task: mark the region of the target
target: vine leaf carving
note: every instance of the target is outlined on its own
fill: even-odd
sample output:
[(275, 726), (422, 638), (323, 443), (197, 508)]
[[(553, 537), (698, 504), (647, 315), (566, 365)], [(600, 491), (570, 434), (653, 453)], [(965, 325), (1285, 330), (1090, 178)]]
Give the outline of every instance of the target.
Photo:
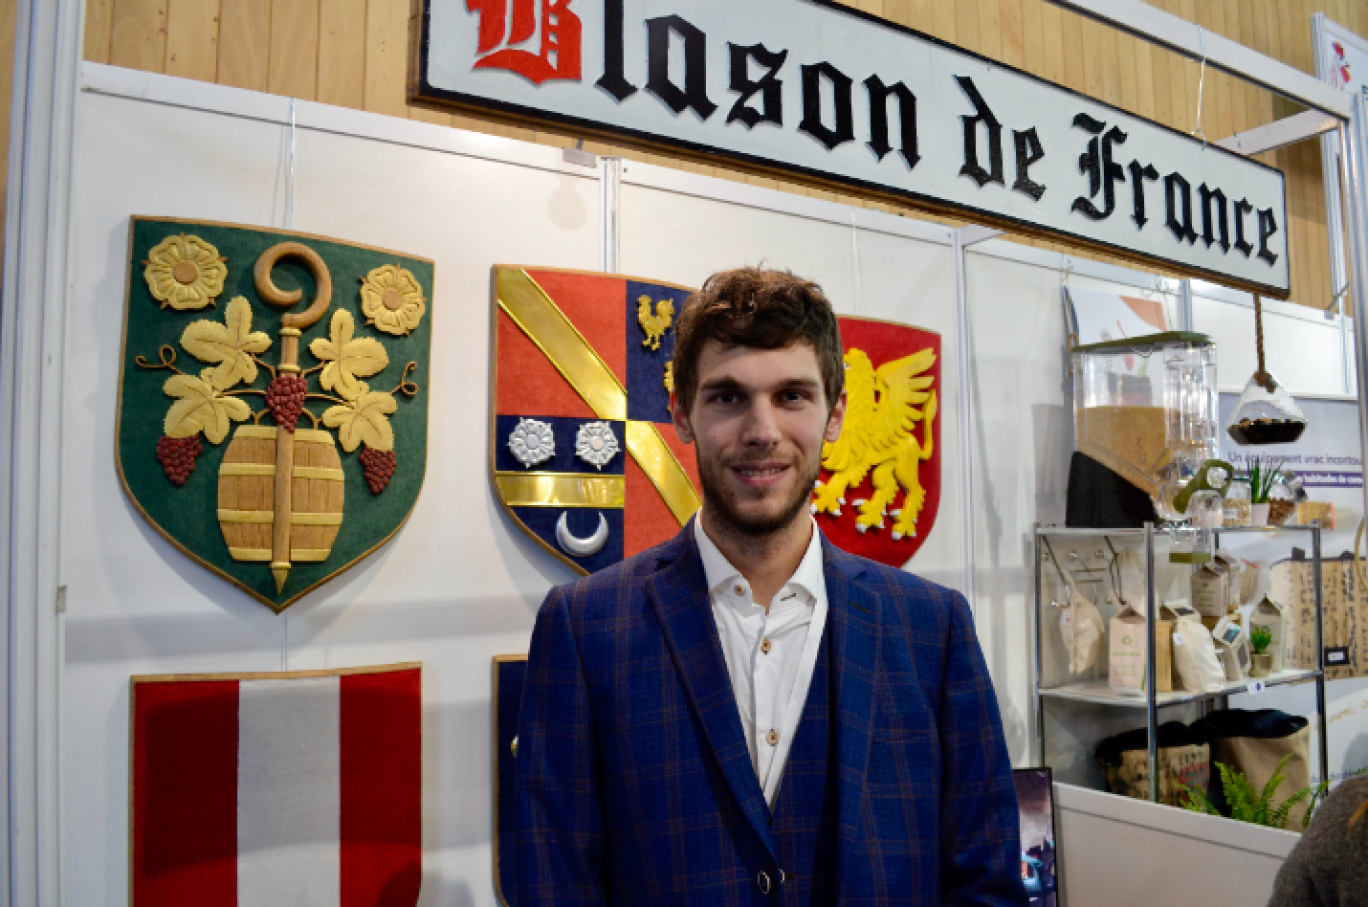
[(310, 350), (316, 359), (326, 364), (318, 380), (324, 389), (333, 390), (349, 401), (356, 401), (365, 391), (366, 385), (357, 379), (374, 376), (388, 365), (388, 355), (382, 343), (372, 338), (353, 339), (355, 326), (352, 314), (342, 308), (334, 313), (330, 323), (330, 338), (316, 338), (310, 345)]
[(208, 380), (216, 390), (225, 391), (242, 381), (250, 384), (256, 380), (258, 370), (252, 354), (265, 352), (273, 344), (267, 333), (252, 331), (252, 310), (247, 298), (238, 295), (226, 306), (223, 324), (206, 319), (193, 322), (183, 332), (181, 344), (186, 351), (202, 361), (217, 364), (214, 368), (207, 370)]
[(391, 393), (380, 391), (370, 391), (368, 385), (363, 382), (357, 382), (358, 391), (355, 399), (345, 406), (340, 405), (331, 407), (324, 412), (322, 420), (326, 426), (337, 429), (340, 442), (345, 451), (352, 452), (363, 442), (372, 449), (379, 451), (391, 451), (394, 444), (394, 431), (387, 417), (396, 411), (398, 404)]
[(250, 407), (240, 398), (222, 396), (212, 380), (215, 369), (205, 369), (198, 378), (190, 375), (178, 374), (168, 379), (162, 388), (166, 394), (177, 399), (170, 407), (164, 422), (164, 434), (171, 438), (187, 438), (203, 432), (209, 441), (218, 445), (226, 438), (232, 423), (244, 421), (251, 417)]

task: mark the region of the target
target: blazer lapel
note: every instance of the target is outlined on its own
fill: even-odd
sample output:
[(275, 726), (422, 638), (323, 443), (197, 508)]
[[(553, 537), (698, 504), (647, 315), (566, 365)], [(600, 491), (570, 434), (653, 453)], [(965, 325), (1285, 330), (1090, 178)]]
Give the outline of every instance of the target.
[(875, 683), (879, 671), (881, 604), (879, 596), (854, 582), (865, 571), (859, 560), (841, 552), (824, 539), (825, 555), (825, 576), (829, 606), (828, 628), (831, 634), (834, 681), (834, 712), (837, 738), (838, 804), (840, 865), (850, 865), (844, 856), (858, 832), (875, 710)]
[(707, 738), (742, 809), (772, 855), (775, 851), (769, 830), (770, 815), (751, 760), (713, 614), (705, 576), (690, 522), (660, 556), (671, 561), (646, 580), (646, 590), (659, 618), (689, 701), (703, 724)]

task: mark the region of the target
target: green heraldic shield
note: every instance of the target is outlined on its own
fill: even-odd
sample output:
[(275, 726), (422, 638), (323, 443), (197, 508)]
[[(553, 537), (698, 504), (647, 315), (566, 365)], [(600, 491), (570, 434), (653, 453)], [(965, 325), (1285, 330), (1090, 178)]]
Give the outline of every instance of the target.
[(277, 611), (373, 552), (401, 527), (421, 490), (426, 458), (433, 266), (428, 259), (292, 232), (214, 223), (135, 217), (132, 221), (115, 453), (120, 479), (134, 506), (158, 532), (191, 558)]

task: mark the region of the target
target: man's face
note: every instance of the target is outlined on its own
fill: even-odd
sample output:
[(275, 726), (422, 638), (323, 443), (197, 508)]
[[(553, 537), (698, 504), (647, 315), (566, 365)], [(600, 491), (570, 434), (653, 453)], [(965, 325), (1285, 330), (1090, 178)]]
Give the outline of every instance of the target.
[(829, 412), (820, 367), (814, 348), (806, 342), (775, 350), (725, 346), (711, 339), (702, 347), (697, 366), (698, 386), (691, 412), (685, 413), (677, 401), (673, 401), (673, 420), (681, 440), (694, 443), (708, 517), (741, 534), (761, 536), (777, 532), (804, 515), (819, 469), (822, 443), (839, 437), (845, 409), (845, 394)]

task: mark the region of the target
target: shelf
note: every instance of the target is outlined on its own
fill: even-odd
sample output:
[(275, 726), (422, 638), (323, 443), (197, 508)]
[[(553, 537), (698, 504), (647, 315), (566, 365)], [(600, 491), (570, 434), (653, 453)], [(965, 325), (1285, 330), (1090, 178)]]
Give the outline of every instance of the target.
[[(1038, 526), (1035, 533), (1040, 536), (1130, 536), (1143, 537), (1144, 529), (1124, 528), (1109, 529), (1093, 528), (1074, 528), (1047, 526)], [(1273, 534), (1286, 531), (1297, 532), (1311, 532), (1321, 527), (1317, 525), (1275, 525), (1260, 527), (1216, 527), (1208, 530), (1217, 534), (1237, 533), (1246, 534)], [(1156, 535), (1166, 534), (1169, 528), (1162, 524), (1156, 524), (1155, 529)]]
[[(1104, 679), (1066, 684), (1062, 686), (1038, 691), (1042, 697), (1142, 709), (1147, 708), (1146, 696), (1125, 696), (1115, 693)], [(1247, 692), (1254, 679), (1226, 683), (1220, 691), (1208, 693), (1195, 693), (1183, 690), (1157, 694), (1156, 707), (1163, 707), (1215, 698), (1221, 696)], [(1296, 683), (1315, 678), (1320, 675), (1319, 669), (1305, 670), (1285, 670), (1261, 679), (1265, 687)]]
[(1260, 534), (1271, 534), (1284, 531), (1303, 532), (1311, 532), (1321, 527), (1317, 525), (1275, 525), (1260, 527), (1220, 527), (1209, 530), (1217, 534), (1241, 533)]
[(1045, 526), (1038, 526), (1035, 533), (1040, 536), (1119, 536), (1123, 537), (1128, 536), (1143, 537), (1144, 529), (1124, 528), (1110, 529), (1076, 528)]

